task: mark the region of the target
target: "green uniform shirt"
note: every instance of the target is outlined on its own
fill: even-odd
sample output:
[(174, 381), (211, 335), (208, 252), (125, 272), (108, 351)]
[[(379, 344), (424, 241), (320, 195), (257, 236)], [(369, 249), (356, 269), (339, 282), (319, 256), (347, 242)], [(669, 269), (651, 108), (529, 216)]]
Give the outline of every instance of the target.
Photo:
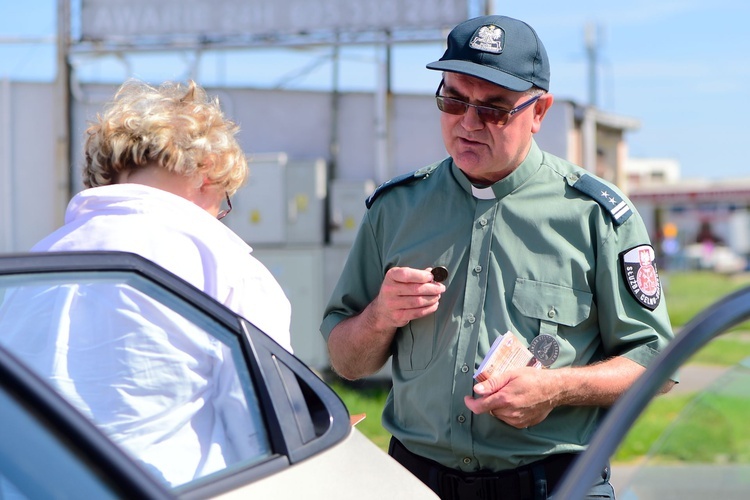
[[(527, 429), (516, 429), (487, 414), (475, 415), (464, 405), (463, 397), (472, 394), (473, 374), (495, 339), (510, 329), (528, 345), (541, 332), (556, 337), (560, 355), (550, 368), (586, 365), (618, 354), (645, 366), (673, 336), (660, 288), (650, 288), (635, 278), (639, 263), (624, 265), (628, 251), (650, 244), (644, 223), (619, 191), (572, 164), (543, 152), (533, 143), (527, 158), (512, 174), (488, 188), (476, 189), (450, 159), (379, 188), (363, 221), (341, 276), (325, 312), (321, 330), (326, 340), (337, 323), (360, 312), (377, 296), (386, 270), (397, 265), (421, 269), (443, 265), (451, 272), (437, 312), (398, 329), (392, 349), (393, 387), (383, 412), (383, 425), (411, 451), (461, 471), (510, 469), (540, 459), (549, 454), (583, 450), (605, 410), (593, 407), (557, 407), (543, 422)], [(656, 277), (654, 268), (648, 260), (640, 263)]]

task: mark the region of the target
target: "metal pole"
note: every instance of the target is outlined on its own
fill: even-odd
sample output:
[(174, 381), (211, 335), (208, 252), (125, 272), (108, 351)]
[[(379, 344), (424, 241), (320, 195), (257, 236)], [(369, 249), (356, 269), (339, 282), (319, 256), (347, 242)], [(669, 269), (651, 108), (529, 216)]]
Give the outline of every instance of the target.
[(337, 41), (332, 47), (332, 74), (331, 111), (331, 127), (329, 143), (330, 164), (331, 164), (330, 178), (333, 179), (337, 177), (339, 145), (339, 133), (338, 126), (339, 122), (338, 118), (340, 103), (339, 75), (340, 71), (340, 46), (338, 42), (338, 34)]
[[(327, 192), (331, 194), (331, 186), (334, 180), (338, 178), (339, 136), (339, 119), (340, 97), (339, 83), (340, 63), (340, 51), (339, 36), (337, 32), (336, 37), (336, 43), (333, 44), (331, 62), (332, 66), (331, 99), (331, 114), (329, 148), (329, 153), (330, 159), (328, 163), (328, 170), (326, 178), (327, 184)], [(327, 245), (331, 240), (331, 196), (326, 196), (324, 207), (324, 220), (326, 221), (324, 225), (324, 241)]]
[(391, 64), (390, 56), (391, 48), (390, 33), (386, 32), (384, 44), (380, 49), (377, 57), (378, 75), (378, 80), (375, 95), (375, 112), (376, 128), (375, 132), (376, 144), (376, 183), (382, 183), (391, 177), (389, 154), (389, 106), (391, 94), (391, 80), (390, 76)]
[(586, 24), (585, 33), (585, 42), (588, 59), (588, 69), (589, 105), (593, 106), (597, 106), (597, 65), (598, 51), (597, 26), (592, 23)]
[(467, 17), (472, 18), (485, 15), (491, 15), (492, 8), (491, 7), (491, 0), (470, 0), (467, 4)]
[(57, 225), (62, 225), (64, 218), (64, 210), (73, 194), (73, 180), (74, 170), (70, 156), (71, 146), (70, 141), (72, 125), (70, 80), (71, 70), (68, 58), (68, 54), (70, 46), (70, 19), (71, 15), (70, 0), (58, 0), (57, 69), (56, 79), (57, 97), (56, 101), (58, 106), (55, 118), (57, 135), (55, 165), (56, 173), (55, 178), (59, 179), (57, 192), (60, 198), (55, 205), (59, 206), (60, 210), (57, 214)]
[(6, 75), (0, 82), (0, 110), (2, 110), (2, 118), (0, 122), (1, 155), (0, 160), (0, 185), (2, 189), (2, 196), (0, 213), (2, 234), (0, 236), (2, 243), (2, 251), (11, 252), (14, 248), (14, 227), (13, 178), (12, 151), (13, 145), (11, 137), (12, 125), (12, 114), (11, 83)]

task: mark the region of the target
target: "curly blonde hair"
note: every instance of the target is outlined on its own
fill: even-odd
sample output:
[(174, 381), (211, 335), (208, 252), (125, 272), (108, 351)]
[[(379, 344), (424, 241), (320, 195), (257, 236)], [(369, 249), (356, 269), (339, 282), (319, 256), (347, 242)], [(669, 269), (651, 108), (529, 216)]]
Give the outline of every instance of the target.
[(86, 188), (114, 184), (119, 172), (134, 170), (149, 165), (156, 165), (169, 171), (190, 177), (199, 174), (205, 175), (211, 182), (222, 186), (230, 196), (245, 182), (248, 174), (247, 160), (235, 137), (239, 129), (238, 125), (224, 116), (217, 99), (209, 99), (204, 89), (191, 80), (186, 85), (170, 82), (163, 83), (157, 88), (132, 78), (123, 84), (110, 102), (87, 129), (84, 150), (85, 162), (83, 172), (83, 181)]

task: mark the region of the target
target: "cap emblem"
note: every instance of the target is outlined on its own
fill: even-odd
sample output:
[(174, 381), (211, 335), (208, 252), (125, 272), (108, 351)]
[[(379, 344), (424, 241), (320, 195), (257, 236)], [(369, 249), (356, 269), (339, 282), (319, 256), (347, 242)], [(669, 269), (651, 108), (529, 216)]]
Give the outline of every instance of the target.
[(484, 25), (477, 30), (471, 40), (469, 46), (474, 49), (486, 52), (498, 54), (503, 51), (504, 41), (504, 30), (501, 28), (494, 25)]

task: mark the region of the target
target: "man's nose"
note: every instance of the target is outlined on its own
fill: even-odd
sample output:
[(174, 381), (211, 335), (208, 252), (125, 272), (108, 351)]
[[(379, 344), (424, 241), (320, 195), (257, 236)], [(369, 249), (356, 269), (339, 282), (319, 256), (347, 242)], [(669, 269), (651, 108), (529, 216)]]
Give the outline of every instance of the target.
[(472, 106), (468, 106), (467, 110), (464, 114), (462, 118), (462, 125), (468, 130), (474, 130), (481, 129), (485, 125), (479, 116), (477, 109)]

